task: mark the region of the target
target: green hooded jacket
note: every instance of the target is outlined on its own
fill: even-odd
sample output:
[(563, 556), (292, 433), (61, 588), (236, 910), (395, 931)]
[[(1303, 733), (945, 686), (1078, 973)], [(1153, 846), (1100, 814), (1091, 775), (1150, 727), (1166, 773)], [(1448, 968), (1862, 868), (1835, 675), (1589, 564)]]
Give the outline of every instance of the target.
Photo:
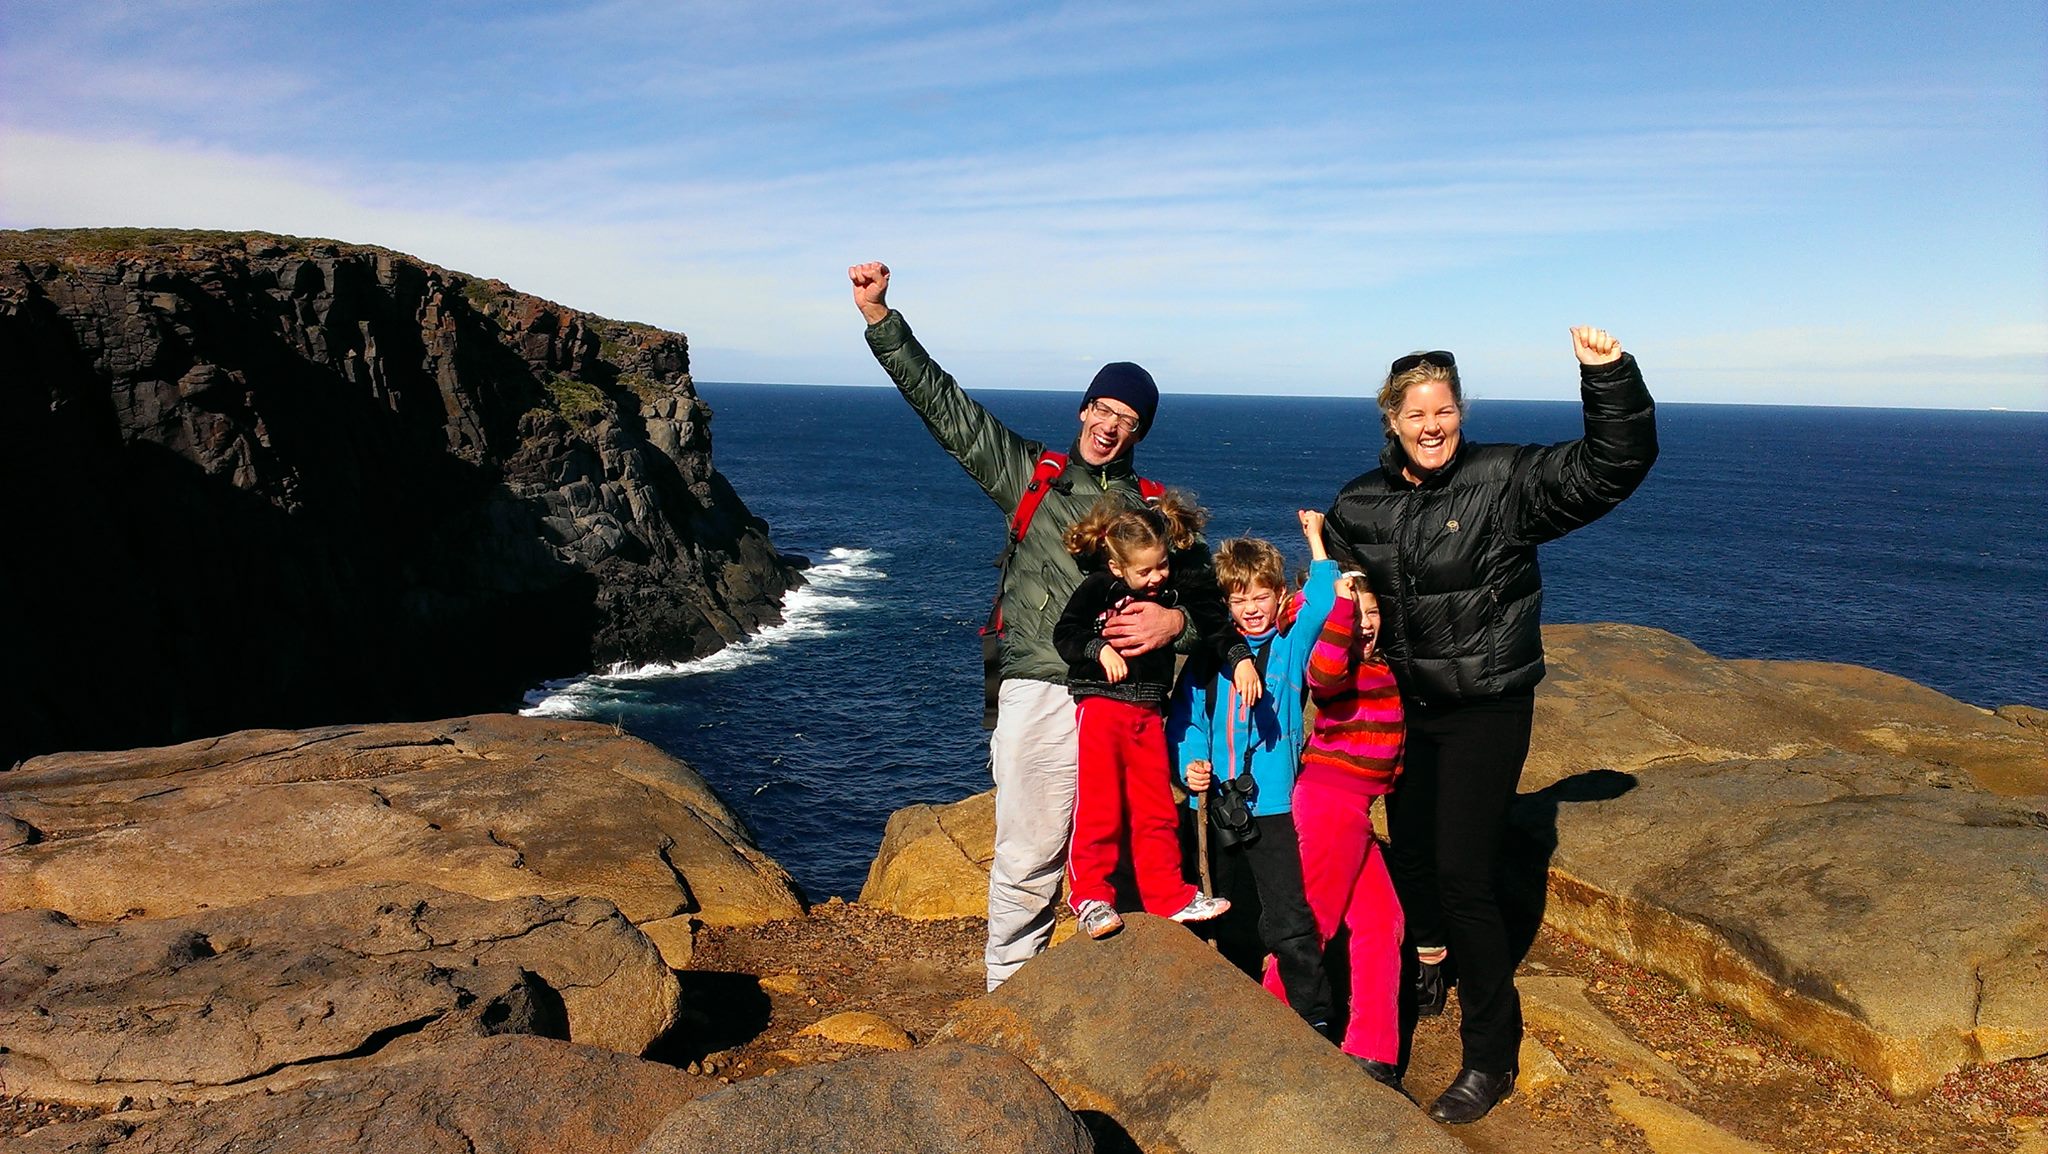
[[(1088, 465), (1071, 446), (1065, 471), (1051, 484), (1011, 562), (1001, 590), (1005, 629), (1000, 661), (1002, 677), (1065, 684), (1067, 665), (1053, 649), (1052, 630), (1083, 574), (1061, 539), (1106, 491), (1119, 490), (1138, 498), (1137, 476), (1128, 453), (1101, 467)], [(919, 344), (901, 314), (894, 310), (865, 330), (873, 354), (937, 441), (993, 500), (1007, 521), (1017, 507), (1047, 445), (1019, 436), (967, 395)]]

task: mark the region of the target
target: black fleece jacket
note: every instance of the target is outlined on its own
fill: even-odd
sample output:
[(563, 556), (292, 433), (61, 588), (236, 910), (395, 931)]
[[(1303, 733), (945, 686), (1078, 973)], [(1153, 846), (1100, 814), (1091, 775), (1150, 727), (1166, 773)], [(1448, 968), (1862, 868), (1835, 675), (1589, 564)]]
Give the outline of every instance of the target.
[(1220, 589), (1201, 554), (1174, 555), (1168, 580), (1154, 590), (1138, 593), (1104, 568), (1087, 574), (1070, 598), (1052, 633), (1055, 649), (1068, 664), (1067, 683), (1074, 697), (1098, 696), (1139, 703), (1162, 703), (1168, 698), (1174, 681), (1175, 653), (1165, 646), (1127, 659), (1128, 673), (1119, 683), (1107, 682), (1098, 659), (1104, 644), (1100, 628), (1119, 607), (1132, 600), (1147, 600), (1184, 611), (1199, 635), (1198, 651), (1214, 655), (1226, 670), (1251, 657), (1249, 647), (1231, 623)]

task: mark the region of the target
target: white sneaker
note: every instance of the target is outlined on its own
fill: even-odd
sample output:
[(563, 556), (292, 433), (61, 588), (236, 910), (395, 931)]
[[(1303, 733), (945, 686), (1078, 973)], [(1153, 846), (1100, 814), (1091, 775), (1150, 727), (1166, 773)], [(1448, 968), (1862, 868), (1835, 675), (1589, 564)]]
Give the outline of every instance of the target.
[(1123, 921), (1118, 913), (1109, 903), (1099, 900), (1088, 900), (1081, 903), (1077, 910), (1079, 929), (1091, 939), (1102, 939), (1115, 933), (1123, 927)]
[(1210, 920), (1228, 911), (1232, 905), (1228, 899), (1209, 896), (1198, 893), (1184, 908), (1170, 916), (1170, 920), (1180, 923), (1196, 922)]

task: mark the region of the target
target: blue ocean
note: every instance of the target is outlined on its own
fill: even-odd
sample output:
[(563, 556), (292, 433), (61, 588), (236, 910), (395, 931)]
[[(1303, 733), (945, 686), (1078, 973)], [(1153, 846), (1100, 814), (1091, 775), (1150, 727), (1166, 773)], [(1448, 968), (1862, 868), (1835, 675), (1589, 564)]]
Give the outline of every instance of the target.
[[(714, 411), (715, 462), (785, 550), (810, 557), (809, 585), (789, 599), (786, 624), (699, 662), (585, 677), (535, 690), (534, 711), (615, 722), (696, 766), (751, 825), (763, 847), (794, 874), (812, 898), (857, 894), (889, 813), (913, 802), (949, 802), (988, 788), (977, 629), (987, 610), (1002, 533), (1001, 513), (932, 440), (894, 389), (698, 383)], [(1977, 705), (2048, 702), (2048, 415), (1664, 404), (1658, 409), (1662, 456), (1641, 490), (1615, 513), (1543, 550), (1546, 622), (1633, 622), (1671, 630), (1721, 657), (1844, 661), (1890, 671)], [(1141, 473), (1193, 489), (1211, 513), (1210, 537), (1262, 534), (1305, 564), (1294, 510), (1327, 505), (1342, 483), (1373, 466), (1382, 437), (1369, 400), (1167, 395), (1158, 428), (1138, 450)], [(1476, 400), (1465, 425), (1472, 441), (1553, 442), (1580, 435), (1576, 403)], [(1065, 448), (1076, 428), (1074, 393), (981, 391), (974, 395), (1014, 429)]]

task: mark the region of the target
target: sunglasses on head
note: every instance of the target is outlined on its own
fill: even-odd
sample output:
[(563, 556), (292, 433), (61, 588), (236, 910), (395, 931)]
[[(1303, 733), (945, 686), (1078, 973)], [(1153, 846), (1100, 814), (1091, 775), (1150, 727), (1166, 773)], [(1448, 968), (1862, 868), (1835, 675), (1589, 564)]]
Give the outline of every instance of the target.
[(1450, 351), (1436, 350), (1405, 355), (1393, 361), (1390, 370), (1390, 375), (1399, 375), (1425, 363), (1442, 368), (1455, 369), (1455, 359)]

